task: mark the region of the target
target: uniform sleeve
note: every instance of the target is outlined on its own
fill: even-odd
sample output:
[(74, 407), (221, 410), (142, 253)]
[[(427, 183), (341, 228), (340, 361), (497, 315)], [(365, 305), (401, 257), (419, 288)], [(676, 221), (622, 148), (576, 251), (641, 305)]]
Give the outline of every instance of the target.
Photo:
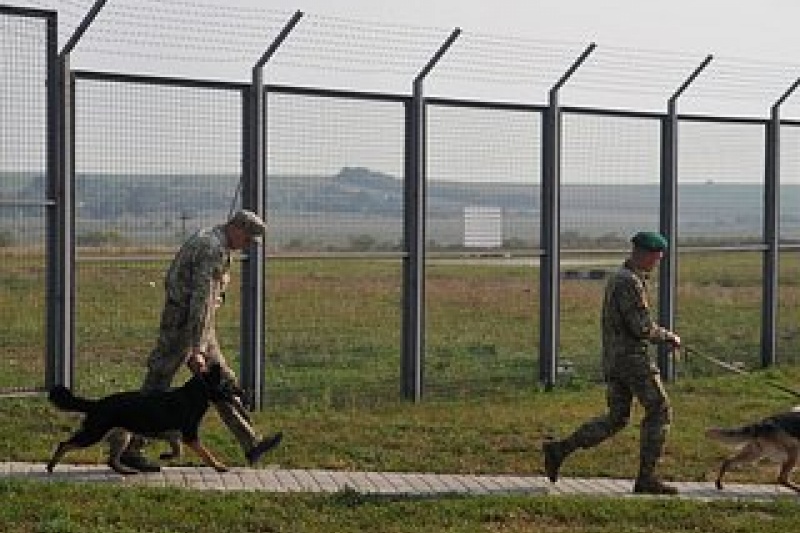
[(637, 338), (644, 339), (654, 342), (664, 341), (667, 333), (666, 329), (659, 326), (652, 319), (646, 298), (644, 285), (634, 278), (628, 278), (620, 281), (616, 287), (620, 315), (624, 324), (632, 335)]
[(214, 274), (222, 268), (223, 256), (220, 250), (213, 248), (203, 248), (197, 250), (193, 259), (191, 282), (191, 293), (189, 305), (187, 325), (190, 335), (191, 347), (199, 347), (210, 315), (209, 310), (212, 305)]

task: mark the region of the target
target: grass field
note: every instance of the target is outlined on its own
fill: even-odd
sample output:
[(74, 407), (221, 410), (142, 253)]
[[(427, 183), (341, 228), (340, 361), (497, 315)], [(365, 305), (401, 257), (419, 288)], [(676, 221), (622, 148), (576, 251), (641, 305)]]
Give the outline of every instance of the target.
[(797, 503), (793, 501), (763, 503), (731, 502), (699, 503), (679, 500), (509, 497), (413, 499), (378, 499), (343, 493), (325, 496), (226, 494), (222, 496), (198, 495), (181, 490), (153, 489), (128, 490), (116, 487), (13, 484), (0, 483), (0, 531), (19, 533), (192, 533), (251, 532), (255, 533), (298, 532), (374, 532), (467, 533), (484, 532), (553, 533), (576, 532), (597, 533), (686, 532), (781, 533), (795, 530), (797, 522)]
[[(269, 398), (281, 399), (253, 417), (263, 432), (281, 428), (288, 438), (269, 460), (286, 467), (459, 473), (542, 474), (539, 444), (548, 435), (561, 435), (602, 410), (604, 389), (592, 379), (597, 363), (597, 311), (602, 282), (566, 279), (562, 284), (562, 350), (579, 372), (554, 392), (544, 393), (536, 385), (537, 297), (536, 269), (517, 265), (430, 265), (428, 271), (428, 396), (420, 405), (398, 401), (400, 261), (275, 260), (269, 264), (268, 363)], [(797, 502), (709, 504), (676, 500), (522, 497), (382, 499), (344, 492), (333, 495), (206, 494), (178, 490), (13, 482), (0, 482), (0, 531), (33, 532), (311, 531), (501, 531), (505, 532), (790, 531), (796, 528)], [(668, 387), (676, 416), (661, 469), (667, 479), (710, 480), (726, 450), (701, 436), (707, 425), (742, 423), (798, 402), (764, 384), (768, 377), (790, 386), (800, 382), (797, 329), (800, 320), (797, 258), (788, 254), (781, 271), (780, 357), (783, 364), (748, 378), (724, 373), (696, 360), (679, 362), (680, 380)], [(160, 311), (163, 262), (94, 262), (83, 263), (78, 273), (78, 388), (89, 395), (138, 386)], [(753, 370), (758, 357), (761, 270), (758, 253), (685, 254), (679, 275), (678, 329), (688, 344), (729, 361), (743, 360)], [(41, 379), (42, 271), (35, 259), (22, 257), (3, 262), (0, 301), (3, 325), (0, 385), (28, 384)], [(0, 398), (0, 460), (45, 461), (56, 443), (77, 425), (76, 416), (55, 412), (42, 398)], [(632, 424), (607, 444), (572, 457), (563, 469), (566, 476), (635, 476), (640, 409), (636, 408)], [(202, 427), (203, 439), (229, 464), (244, 464), (234, 440), (212, 412)], [(228, 354), (235, 354), (238, 295), (235, 288), (221, 316), (220, 333)], [(730, 482), (771, 482), (777, 471), (773, 464), (730, 473)], [(104, 449), (98, 447), (71, 455), (70, 461), (104, 462)]]
[[(267, 396), (275, 403), (345, 404), (393, 399), (399, 393), (402, 308), (401, 259), (273, 259), (267, 263), (266, 348)], [(539, 291), (538, 268), (529, 264), (488, 260), (484, 262), (431, 262), (426, 269), (425, 394), (431, 398), (456, 398), (534, 389), (538, 386)], [(146, 357), (154, 342), (163, 295), (162, 280), (169, 256), (147, 261), (113, 257), (109, 259), (84, 257), (76, 272), (76, 387), (83, 391), (101, 393), (138, 386)], [(754, 369), (760, 364), (761, 255), (755, 252), (715, 253), (683, 253), (679, 259), (676, 328), (686, 343), (701, 351)], [(44, 275), (40, 256), (4, 256), (0, 274), (0, 347), (0, 387), (35, 386), (42, 383), (44, 354)], [(561, 377), (565, 386), (597, 381), (599, 365), (599, 311), (603, 280), (566, 279), (561, 282), (561, 357), (574, 371)], [(778, 322), (778, 357), (781, 362), (800, 363), (800, 256), (789, 252), (782, 254)], [(239, 343), (238, 320), (238, 283), (232, 283), (227, 305), (221, 309), (218, 328), (224, 352), (236, 364)], [(719, 372), (703, 362), (689, 361), (678, 368), (683, 376), (712, 375)], [(606, 269), (622, 261), (622, 256), (604, 258)], [(654, 307), (658, 291), (653, 288)]]
[[(386, 499), (343, 492), (332, 495), (208, 494), (175, 489), (126, 488), (104, 485), (36, 484), (30, 481), (0, 482), (0, 531), (124, 532), (221, 531), (479, 531), (544, 532), (681, 531), (783, 531), (796, 525), (797, 500), (780, 503), (709, 503), (668, 500), (520, 496), (476, 498)], [(265, 432), (279, 428), (287, 435), (283, 445), (271, 455), (268, 462), (291, 468), (517, 474), (542, 475), (540, 441), (548, 435), (561, 435), (602, 410), (604, 388), (587, 384), (583, 389), (525, 393), (492, 400), (431, 401), (416, 405), (398, 402), (368, 409), (280, 407), (254, 414), (255, 424)], [(734, 425), (792, 405), (797, 401), (764, 385), (767, 377), (792, 385), (800, 379), (800, 368), (789, 367), (744, 378), (738, 376), (687, 378), (669, 388), (676, 416), (660, 471), (667, 479), (710, 482), (726, 449), (703, 438), (703, 429), (710, 424)], [(77, 425), (76, 416), (53, 411), (42, 398), (0, 399), (0, 460), (45, 461), (55, 444)], [(608, 442), (592, 450), (576, 453), (563, 467), (564, 476), (634, 477), (636, 471), (640, 409), (636, 408), (631, 425)], [(226, 463), (242, 466), (244, 462), (232, 436), (223, 428), (215, 413), (209, 414), (201, 431), (204, 440)], [(729, 482), (772, 482), (777, 472), (776, 465), (766, 464), (729, 473)], [(105, 450), (100, 446), (70, 455), (70, 462), (103, 462)], [(191, 455), (178, 464), (201, 464)]]

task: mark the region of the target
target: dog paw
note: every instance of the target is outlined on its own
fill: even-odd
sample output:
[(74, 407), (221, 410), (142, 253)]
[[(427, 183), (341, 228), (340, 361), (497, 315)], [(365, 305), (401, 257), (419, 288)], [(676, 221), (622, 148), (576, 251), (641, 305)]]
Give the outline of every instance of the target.
[(224, 473), (229, 471), (229, 468), (226, 466), (221, 464), (219, 465), (215, 465), (214, 467), (215, 471), (220, 473)]

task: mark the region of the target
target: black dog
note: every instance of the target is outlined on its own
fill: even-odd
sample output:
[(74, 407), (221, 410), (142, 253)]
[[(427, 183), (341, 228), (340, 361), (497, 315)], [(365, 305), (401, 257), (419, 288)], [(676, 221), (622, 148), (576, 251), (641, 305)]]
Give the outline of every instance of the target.
[[(67, 387), (57, 386), (49, 392), (49, 399), (55, 406), (64, 411), (81, 412), (87, 414), (80, 429), (67, 440), (60, 443), (47, 465), (48, 472), (52, 472), (53, 468), (68, 451), (90, 446), (102, 440), (112, 428), (122, 428), (132, 433), (148, 436), (180, 433), (182, 441), (195, 451), (207, 464), (220, 472), (227, 471), (227, 467), (217, 459), (200, 443), (198, 433), (199, 425), (211, 402), (225, 401), (239, 402), (235, 395), (235, 388), (224, 379), (219, 364), (213, 364), (204, 372), (196, 374), (181, 387), (169, 391), (155, 392), (130, 391), (113, 394), (98, 400), (93, 400), (76, 397)], [(121, 465), (118, 455), (109, 459), (109, 466), (120, 474), (134, 474), (139, 471)]]

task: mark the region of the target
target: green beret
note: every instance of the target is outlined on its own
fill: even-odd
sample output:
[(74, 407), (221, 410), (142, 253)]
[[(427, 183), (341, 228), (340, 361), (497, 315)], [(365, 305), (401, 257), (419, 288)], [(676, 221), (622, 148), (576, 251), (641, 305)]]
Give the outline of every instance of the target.
[(632, 238), (631, 241), (636, 247), (650, 251), (664, 251), (668, 246), (668, 241), (663, 235), (657, 232), (645, 231), (636, 233)]

